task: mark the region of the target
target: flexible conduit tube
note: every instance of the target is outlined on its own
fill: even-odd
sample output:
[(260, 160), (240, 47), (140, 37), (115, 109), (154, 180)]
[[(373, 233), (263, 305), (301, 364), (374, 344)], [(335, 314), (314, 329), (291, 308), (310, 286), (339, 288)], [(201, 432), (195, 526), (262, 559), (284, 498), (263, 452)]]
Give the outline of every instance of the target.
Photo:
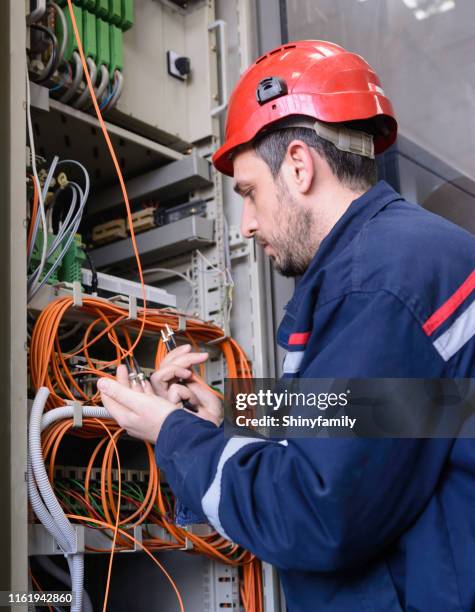
[[(65, 406), (57, 408), (49, 410), (42, 416), (41, 423), (41, 429), (42, 431), (51, 425), (55, 421), (68, 418), (72, 418), (74, 415), (74, 410), (73, 406)], [(107, 418), (111, 418), (110, 414), (108, 413), (106, 409), (100, 406), (82, 406), (82, 413), (83, 417)]]
[[(41, 419), (50, 391), (45, 387), (41, 387), (36, 394), (31, 411), (29, 425), (29, 454), (34, 477), (40, 494), (54, 521), (66, 540), (68, 546), (65, 552), (72, 552), (76, 544), (76, 532), (65, 515), (55, 495), (47, 475), (42, 454), (41, 443)], [(71, 571), (72, 589), (75, 593), (75, 603), (71, 608), (71, 612), (82, 612), (83, 585), (84, 573), (84, 554), (76, 553), (67, 556)]]
[(36, 486), (30, 461), (28, 461), (28, 494), (33, 510), (40, 521), (51, 535), (55, 538), (57, 542), (63, 551), (68, 551), (68, 543), (61, 531), (43, 502)]
[[(71, 578), (70, 574), (55, 563), (47, 556), (38, 556), (36, 559), (38, 563), (45, 571), (71, 589)], [(92, 602), (86, 590), (84, 590), (83, 603), (83, 612), (93, 612)]]
[[(43, 503), (36, 486), (31, 465), (28, 465), (28, 490), (33, 509), (41, 522), (49, 532), (53, 536), (64, 551), (69, 550), (69, 544), (65, 538), (63, 533), (58, 526), (48, 510)], [(71, 585), (72, 589), (76, 591), (80, 588), (84, 598), (82, 612), (93, 612), (92, 604), (87, 593), (83, 588), (83, 555), (78, 554), (76, 555), (67, 555), (67, 560), (70, 568), (71, 576), (75, 575), (75, 580), (69, 579), (68, 586)], [(41, 432), (50, 426), (53, 422), (75, 416), (73, 406), (65, 406), (50, 410), (46, 413), (43, 413), (45, 403), (49, 395), (48, 391), (45, 387), (41, 388), (36, 397), (38, 398), (40, 391), (46, 391), (43, 403), (41, 419)], [(109, 414), (105, 408), (96, 406), (82, 406), (83, 417), (110, 418)], [(63, 571), (51, 562), (61, 573)], [(78, 568), (78, 558), (81, 562)], [(41, 457), (42, 462), (44, 467), (43, 457)], [(66, 571), (63, 577), (67, 577)]]

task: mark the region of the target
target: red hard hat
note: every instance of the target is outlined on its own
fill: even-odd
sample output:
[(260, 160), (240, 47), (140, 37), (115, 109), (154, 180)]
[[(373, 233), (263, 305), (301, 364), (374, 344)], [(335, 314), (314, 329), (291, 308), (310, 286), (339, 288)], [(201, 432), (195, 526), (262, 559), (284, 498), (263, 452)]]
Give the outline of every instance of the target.
[(261, 57), (242, 75), (230, 98), (226, 124), (225, 143), (213, 154), (213, 162), (218, 171), (233, 176), (233, 164), (229, 156), (235, 148), (250, 141), (263, 129), (284, 118), (297, 115), (304, 115), (329, 123), (343, 123), (360, 120), (374, 120), (374, 153), (381, 153), (395, 141), (397, 134), (397, 124), (391, 103), (384, 93), (377, 75), (363, 58), (346, 50), (338, 45), (323, 41), (309, 40), (289, 43), (281, 46)]

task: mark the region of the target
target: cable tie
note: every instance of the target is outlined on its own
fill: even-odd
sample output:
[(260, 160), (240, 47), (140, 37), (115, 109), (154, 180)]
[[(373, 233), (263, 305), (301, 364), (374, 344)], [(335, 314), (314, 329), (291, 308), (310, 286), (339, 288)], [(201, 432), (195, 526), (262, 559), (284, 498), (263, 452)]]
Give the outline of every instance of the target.
[(82, 294), (82, 289), (81, 285), (79, 281), (74, 281), (73, 284), (73, 305), (76, 307), (82, 307), (83, 305)]
[(224, 335), (212, 340), (208, 341), (206, 344), (210, 345), (214, 345), (218, 344), (223, 341), (230, 338), (229, 337), (227, 334), (224, 334)]
[(178, 323), (177, 332), (186, 331), (186, 327), (187, 323), (186, 317), (182, 316), (183, 315), (178, 315)]
[(73, 426), (74, 428), (79, 427), (80, 429), (83, 425), (83, 418), (82, 405), (77, 401), (73, 402)]
[(129, 320), (136, 320), (137, 318), (137, 300), (135, 296), (129, 296)]
[[(193, 541), (191, 540), (187, 537), (185, 537), (185, 539), (184, 546), (179, 549), (180, 550), (186, 551), (193, 550), (194, 546)], [(184, 528), (185, 531), (192, 533), (192, 526), (190, 525), (185, 525)]]

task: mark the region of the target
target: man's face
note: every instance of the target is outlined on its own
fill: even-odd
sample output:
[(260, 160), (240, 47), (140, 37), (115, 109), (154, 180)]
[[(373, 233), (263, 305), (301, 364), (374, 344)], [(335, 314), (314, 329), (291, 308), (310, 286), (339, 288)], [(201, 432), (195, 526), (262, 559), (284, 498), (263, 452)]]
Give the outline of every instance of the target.
[(316, 251), (314, 226), (315, 222), (311, 209), (305, 207), (292, 192), (292, 185), (289, 186), (281, 171), (275, 180), (268, 166), (252, 149), (239, 152), (234, 159), (234, 190), (243, 197), (243, 207), (241, 223), (241, 231), (244, 237), (256, 239), (263, 247), (265, 252), (273, 261), (275, 267), (283, 276), (297, 276), (303, 274)]

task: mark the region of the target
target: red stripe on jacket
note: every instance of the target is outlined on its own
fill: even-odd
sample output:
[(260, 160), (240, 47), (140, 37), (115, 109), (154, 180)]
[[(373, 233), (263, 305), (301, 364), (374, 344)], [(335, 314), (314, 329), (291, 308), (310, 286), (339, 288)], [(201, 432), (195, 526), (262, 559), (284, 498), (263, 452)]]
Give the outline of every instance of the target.
[(470, 295), (475, 288), (475, 271), (473, 271), (464, 282), (447, 301), (430, 316), (423, 325), (424, 332), (429, 336), (441, 326)]
[(297, 345), (306, 344), (310, 336), (310, 332), (302, 332), (300, 333), (293, 333), (290, 335), (288, 344), (291, 345)]

